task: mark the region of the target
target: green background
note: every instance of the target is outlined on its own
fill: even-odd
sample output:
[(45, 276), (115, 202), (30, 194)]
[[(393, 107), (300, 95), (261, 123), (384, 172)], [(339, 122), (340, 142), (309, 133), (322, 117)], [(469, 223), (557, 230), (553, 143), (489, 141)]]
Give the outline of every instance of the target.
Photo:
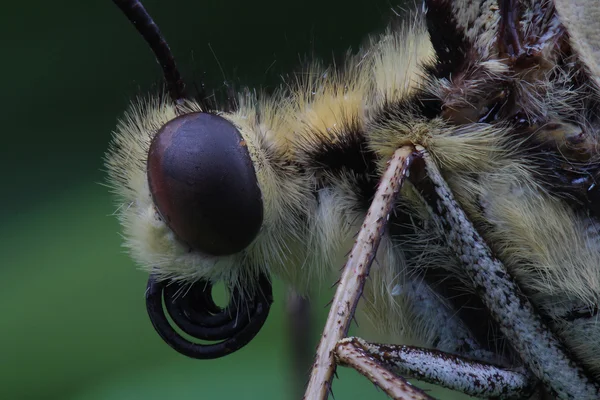
[[(111, 1), (36, 1), (4, 3), (0, 17), (2, 95), (1, 197), (0, 252), (2, 259), (0, 271), (0, 399), (136, 399), (291, 398), (291, 377), (284, 322), (282, 317), (284, 292), (277, 286), (273, 314), (256, 340), (233, 356), (211, 361), (189, 360), (175, 353), (158, 338), (147, 318), (144, 304), (145, 274), (137, 270), (120, 246), (119, 227), (112, 213), (116, 209), (105, 186), (102, 159), (117, 119), (133, 96), (151, 91), (160, 80), (161, 73), (148, 48)], [(328, 62), (361, 43), (367, 33), (381, 31), (392, 14), (388, 0), (350, 1), (337, 0), (293, 2), (197, 1), (145, 1), (169, 42), (188, 81), (202, 77), (210, 87), (221, 88), (225, 81), (271, 89), (307, 55), (314, 55)], [(352, 371), (341, 369), (333, 388), (336, 399), (385, 398), (370, 383)], [(315, 303), (322, 321), (330, 292), (326, 292)]]

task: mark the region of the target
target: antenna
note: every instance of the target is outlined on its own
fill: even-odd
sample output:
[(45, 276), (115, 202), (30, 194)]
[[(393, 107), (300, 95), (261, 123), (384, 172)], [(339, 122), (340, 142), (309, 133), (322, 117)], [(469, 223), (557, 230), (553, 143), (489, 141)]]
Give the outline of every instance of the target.
[(166, 41), (162, 35), (158, 27), (139, 0), (112, 0), (121, 10), (131, 22), (149, 45), (162, 69), (165, 81), (170, 95), (172, 99), (176, 104), (180, 104), (185, 98), (185, 85), (177, 68), (174, 57)]

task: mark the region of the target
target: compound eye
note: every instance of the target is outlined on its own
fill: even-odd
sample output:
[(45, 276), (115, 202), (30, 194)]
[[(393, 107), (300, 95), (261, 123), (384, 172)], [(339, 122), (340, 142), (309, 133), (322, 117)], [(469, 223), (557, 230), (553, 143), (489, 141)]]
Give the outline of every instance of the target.
[(219, 116), (206, 113), (191, 113), (176, 118), (164, 124), (152, 141), (148, 156), (147, 170), (149, 186), (154, 203), (165, 222), (180, 240), (192, 248), (213, 255), (227, 255), (236, 253), (247, 247), (257, 235), (263, 221), (263, 203), (254, 168), (245, 142), (238, 130), (232, 123)]

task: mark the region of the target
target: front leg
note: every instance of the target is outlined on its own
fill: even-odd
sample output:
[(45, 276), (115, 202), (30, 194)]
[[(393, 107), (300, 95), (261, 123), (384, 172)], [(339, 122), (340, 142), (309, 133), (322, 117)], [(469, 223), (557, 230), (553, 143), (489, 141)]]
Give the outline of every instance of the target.
[(557, 399), (600, 399), (600, 385), (588, 377), (584, 370), (571, 359), (559, 341), (543, 322), (528, 299), (521, 291), (500, 260), (494, 257), (490, 249), (476, 230), (454, 198), (451, 191), (424, 147), (416, 146), (423, 156), (425, 177), (422, 181), (413, 183), (421, 191), (430, 208), (430, 212), (439, 228), (444, 232), (448, 245), (459, 258), (466, 273), (471, 279), (473, 287), (499, 325), (502, 332), (528, 368)]
[(290, 352), (292, 376), (291, 391), (292, 398), (300, 398), (303, 393), (312, 361), (312, 355), (313, 345), (312, 341), (313, 325), (313, 318), (310, 301), (307, 298), (300, 295), (291, 288), (288, 292), (285, 305), (286, 309), (285, 317), (288, 333), (289, 348)]
[[(353, 337), (340, 341), (337, 350), (341, 364), (351, 366), (358, 370), (355, 361), (347, 361), (352, 354), (348, 349), (351, 345), (354, 349), (355, 354), (365, 353), (378, 364), (374, 371), (380, 368), (386, 368), (399, 375), (413, 377), (419, 380), (437, 385), (479, 398), (492, 398), (502, 400), (528, 399), (533, 394), (537, 380), (529, 374), (525, 372), (511, 370), (430, 349), (425, 349), (411, 346), (370, 343), (362, 339)], [(371, 379), (373, 383), (381, 386), (379, 382), (370, 377), (383, 375), (372, 372), (368, 374), (358, 371)], [(395, 397), (382, 387), (390, 396)]]

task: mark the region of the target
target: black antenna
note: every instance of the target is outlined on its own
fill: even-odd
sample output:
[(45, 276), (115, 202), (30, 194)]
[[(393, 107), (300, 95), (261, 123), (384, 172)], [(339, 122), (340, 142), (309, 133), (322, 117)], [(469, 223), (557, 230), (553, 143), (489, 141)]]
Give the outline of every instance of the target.
[(163, 71), (164, 78), (170, 95), (172, 99), (176, 104), (180, 104), (185, 98), (185, 85), (177, 68), (175, 60), (167, 43), (157, 26), (142, 4), (140, 0), (112, 0), (121, 10), (132, 23), (148, 44), (152, 50)]

